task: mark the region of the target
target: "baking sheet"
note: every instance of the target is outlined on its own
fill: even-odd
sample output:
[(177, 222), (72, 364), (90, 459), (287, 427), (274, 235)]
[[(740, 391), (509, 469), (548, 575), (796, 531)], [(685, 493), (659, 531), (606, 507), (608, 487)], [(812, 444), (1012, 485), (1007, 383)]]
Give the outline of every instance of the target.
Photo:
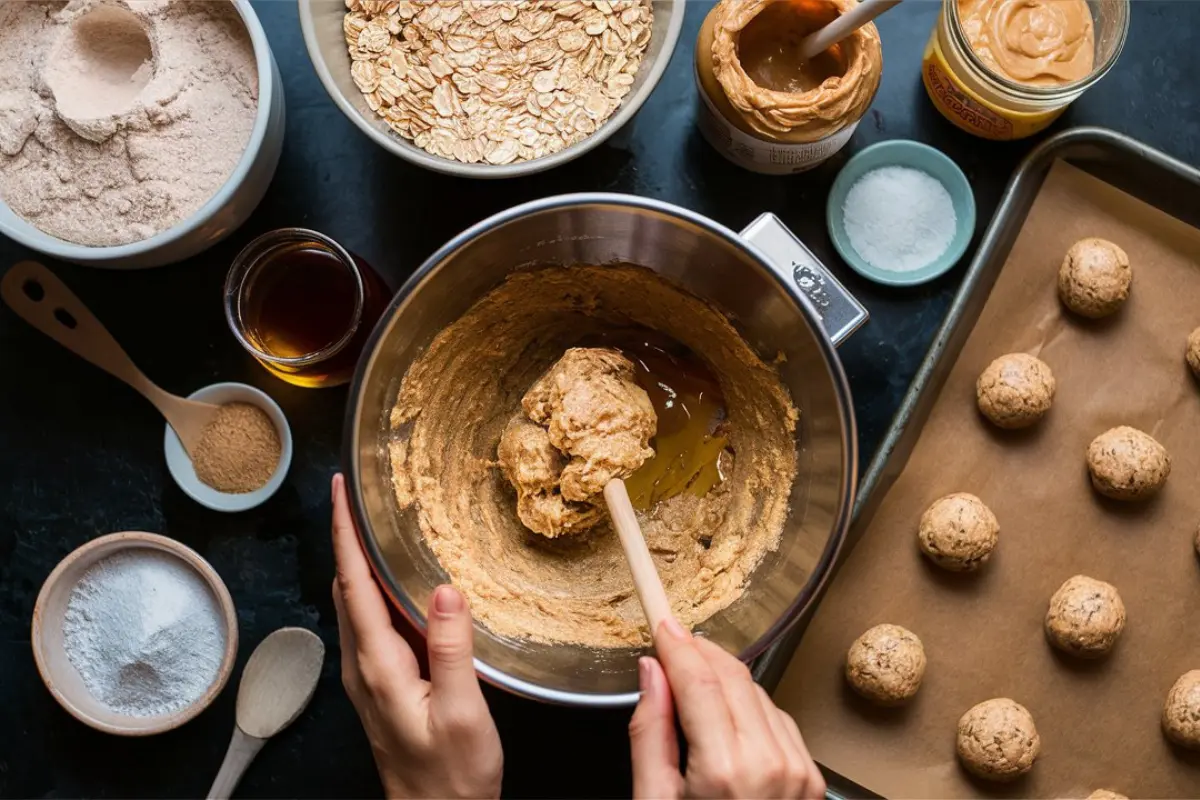
[[(822, 764), (875, 792), (894, 797), (1028, 796), (1083, 797), (1096, 788), (1114, 789), (1136, 797), (1195, 797), (1200, 795), (1200, 755), (1174, 749), (1161, 735), (1158, 718), (1166, 691), (1182, 672), (1200, 667), (1200, 564), (1192, 545), (1200, 517), (1200, 388), (1182, 359), (1185, 338), (1200, 322), (1200, 232), (1064, 162), (1052, 167), (975, 328), (958, 358), (905, 469), (884, 499), (824, 600), (776, 692), (776, 701), (796, 715), (815, 756)], [(957, 766), (953, 736), (958, 717), (975, 703), (995, 696), (1010, 696), (1031, 709), (1043, 741), (1042, 756), (1030, 774), (1014, 784), (994, 785), (973, 780)], [(1120, 589), (1130, 618), (1113, 656), (1101, 662), (1081, 663), (1058, 655), (1045, 643), (1042, 624), (1049, 597), (1064, 579), (1079, 573), (1110, 581)], [(845, 685), (841, 670), (848, 645), (864, 630), (883, 621), (913, 629), (925, 643), (929, 666), (921, 692), (909, 707), (881, 712), (860, 701)], [(1173, 474), (1159, 497), (1145, 505), (1125, 506), (1097, 497), (1088, 483), (1083, 451), (1094, 436), (1119, 423), (1145, 429), (1165, 444), (1173, 458)], [(929, 565), (916, 548), (916, 522), (930, 502), (955, 490), (981, 495), (1001, 520), (1000, 542), (991, 562), (977, 575), (953, 576)], [(1104, 236), (1126, 248), (1134, 267), (1134, 286), (1125, 310), (1109, 321), (1081, 322), (1062, 311), (1055, 290), (1057, 269), (1068, 246), (1084, 236)], [(979, 417), (974, 401), (974, 380), (992, 358), (1011, 351), (1033, 352), (1049, 363), (1059, 383), (1054, 408), (1039, 426), (1024, 432), (996, 431)]]

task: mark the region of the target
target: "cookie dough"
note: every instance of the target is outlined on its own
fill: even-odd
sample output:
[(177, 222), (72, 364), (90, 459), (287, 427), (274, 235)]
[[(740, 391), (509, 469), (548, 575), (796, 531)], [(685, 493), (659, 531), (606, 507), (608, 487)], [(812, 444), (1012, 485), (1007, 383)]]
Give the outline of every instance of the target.
[(1172, 742), (1189, 749), (1200, 750), (1200, 669), (1189, 671), (1180, 677), (1168, 692), (1162, 715), (1162, 724), (1165, 734)]
[(1072, 311), (1087, 318), (1101, 318), (1115, 313), (1127, 299), (1132, 281), (1132, 273), (1127, 253), (1117, 245), (1101, 238), (1086, 238), (1075, 243), (1068, 251), (1060, 268), (1058, 282), (1060, 300)]
[(598, 512), (604, 485), (614, 478), (627, 478), (655, 453), (648, 445), (656, 430), (657, 418), (648, 395), (636, 382), (634, 366), (623, 354), (609, 348), (571, 348), (531, 387), (522, 400), (523, 413), (512, 417), (501, 436), (497, 454), (499, 467), (516, 490), (518, 518), (530, 529), (550, 538), (591, 528), (604, 515)]
[(996, 358), (981, 374), (976, 383), (977, 404), (982, 414), (1001, 429), (1018, 429), (1028, 427), (1042, 418), (1051, 407), (1055, 391), (1055, 380), (1048, 365), (1036, 357), (1023, 353), (1013, 353)]
[(1026, 708), (1009, 698), (997, 698), (982, 702), (968, 710), (959, 720), (957, 730), (957, 753), (964, 767), (977, 777), (1001, 782), (1014, 780), (1029, 771), (1040, 753), (1041, 742), (1032, 717)]
[(926, 667), (926, 658), (923, 646), (916, 634), (898, 625), (880, 624), (866, 631), (850, 646), (846, 663), (846, 678), (853, 689), (862, 696), (880, 705), (893, 706), (905, 703), (918, 692)]
[(1090, 794), (1086, 800), (1130, 800), (1127, 796), (1111, 790), (1103, 789), (1097, 789)]
[(998, 541), (999, 525), (995, 516), (980, 498), (968, 493), (955, 493), (936, 500), (923, 514), (919, 524), (918, 537), (920, 548), (935, 564), (950, 571), (961, 572), (974, 571), (988, 560)]
[(1200, 380), (1200, 327), (1197, 327), (1189, 336), (1187, 340), (1186, 353), (1186, 360), (1194, 375)]
[(1126, 609), (1116, 589), (1109, 583), (1077, 574), (1064, 582), (1051, 598), (1044, 625), (1048, 640), (1061, 651), (1083, 658), (1097, 658), (1105, 655), (1112, 649), (1123, 630), (1126, 622)]
[(1094, 439), (1087, 449), (1087, 463), (1093, 486), (1101, 495), (1118, 500), (1129, 501), (1145, 499), (1159, 491), (1165, 483), (1171, 471), (1171, 458), (1165, 448), (1151, 436), (1132, 427), (1120, 426), (1109, 430)]
[[(675, 613), (684, 626), (696, 626), (738, 599), (759, 562), (779, 545), (798, 464), (794, 434), (798, 413), (775, 369), (764, 362), (719, 311), (645, 268), (616, 264), (557, 266), (515, 271), (433, 339), (403, 377), (391, 417), (390, 463), (399, 527), (418, 532), (448, 577), (468, 597), (474, 617), (494, 635), (552, 643), (565, 642), (600, 648), (640, 646), (648, 641), (644, 619), (619, 542), (606, 513), (588, 529), (590, 509), (575, 507), (576, 516), (559, 518), (577, 533), (551, 538), (531, 532), (523, 522), (518, 496), (504, 470), (527, 477), (529, 487), (549, 485), (546, 478), (571, 461), (551, 442), (550, 428), (530, 421), (521, 400), (566, 351), (621, 333), (648, 332), (702, 359), (722, 388), (730, 458), (723, 462), (724, 480), (702, 496), (680, 493), (639, 513), (639, 521)], [(530, 430), (509, 433), (504, 455), (497, 448), (515, 416), (546, 432), (546, 441)], [(509, 447), (543, 452), (542, 462), (508, 452)], [(581, 469), (580, 486), (599, 478)], [(546, 449), (547, 440), (562, 460)]]

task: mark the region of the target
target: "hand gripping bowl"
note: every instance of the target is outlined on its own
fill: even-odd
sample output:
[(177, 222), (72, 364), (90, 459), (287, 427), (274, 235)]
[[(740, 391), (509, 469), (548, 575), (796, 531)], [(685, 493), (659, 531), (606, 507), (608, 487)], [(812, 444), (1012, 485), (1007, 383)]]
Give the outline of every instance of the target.
[[(698, 627), (705, 635), (746, 659), (758, 656), (808, 608), (822, 588), (843, 538), (853, 500), (857, 458), (850, 392), (830, 337), (840, 338), (866, 319), (863, 310), (773, 216), (763, 215), (740, 236), (695, 213), (657, 201), (625, 195), (589, 194), (547, 198), (507, 210), (465, 231), (432, 256), (404, 285), (375, 329), (357, 369), (347, 413), (345, 464), (351, 500), (366, 550), (383, 588), (400, 611), (422, 631), (430, 593), (447, 577), (423, 539), (413, 511), (396, 509), (388, 457), (389, 417), (403, 375), (434, 337), (516, 268), (531, 264), (628, 262), (646, 267), (727, 313), (748, 343), (770, 362), (781, 352), (780, 374), (801, 414), (796, 436), (798, 469), (781, 543), (753, 572), (745, 595)], [(475, 665), (485, 680), (515, 693), (545, 701), (584, 706), (628, 706), (637, 700), (637, 649), (599, 650), (564, 644), (551, 645), (500, 638), (477, 625)]]
[(504, 178), (530, 174), (553, 168), (579, 157), (600, 145), (630, 120), (653, 91), (671, 59), (680, 34), (687, 0), (652, 0), (653, 35), (631, 90), (614, 113), (596, 132), (579, 142), (556, 153), (528, 161), (498, 166), (486, 163), (469, 164), (432, 155), (391, 130), (385, 121), (372, 111), (350, 75), (351, 60), (346, 47), (343, 21), (346, 11), (346, 0), (299, 0), (299, 13), (305, 44), (317, 75), (334, 103), (356, 127), (385, 150), (418, 166), (438, 172), (470, 178)]

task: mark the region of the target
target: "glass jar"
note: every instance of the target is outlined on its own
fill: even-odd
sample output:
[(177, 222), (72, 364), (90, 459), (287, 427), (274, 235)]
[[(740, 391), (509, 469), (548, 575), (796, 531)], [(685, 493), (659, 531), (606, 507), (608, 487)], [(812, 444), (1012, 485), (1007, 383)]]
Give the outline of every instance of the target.
[[(697, 38), (694, 74), (699, 100), (696, 124), (705, 140), (731, 162), (755, 173), (780, 175), (813, 169), (845, 146), (875, 96), (882, 74), (882, 51), (877, 28), (870, 22), (813, 60), (793, 63), (787, 56), (804, 35), (828, 23), (855, 5), (855, 0), (722, 0), (707, 14)], [(773, 64), (769, 74), (761, 69), (765, 62), (754, 62), (757, 54)]]
[(386, 307), (391, 294), (381, 279), (369, 266), (326, 235), (302, 228), (285, 228), (266, 233), (249, 243), (236, 257), (227, 276), (224, 293), (226, 320), (241, 345), (272, 373), (287, 382), (306, 387), (328, 387), (348, 383), (367, 338)]
[(924, 52), (921, 78), (936, 109), (959, 128), (986, 139), (1011, 140), (1027, 137), (1045, 129), (1080, 95), (1107, 74), (1122, 51), (1129, 24), (1129, 0), (1086, 0), (1094, 25), (1095, 53), (1091, 72), (1079, 80), (1055, 86), (1034, 85), (1018, 82), (993, 70), (974, 51), (963, 27), (958, 0), (944, 0), (938, 20)]

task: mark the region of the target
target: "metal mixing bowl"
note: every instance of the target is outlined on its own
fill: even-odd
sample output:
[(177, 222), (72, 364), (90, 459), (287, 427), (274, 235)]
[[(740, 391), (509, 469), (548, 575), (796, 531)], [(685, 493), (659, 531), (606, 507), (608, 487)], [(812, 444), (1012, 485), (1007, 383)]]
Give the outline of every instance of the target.
[[(790, 511), (779, 548), (758, 565), (742, 597), (698, 627), (705, 635), (747, 660), (761, 654), (810, 605), (827, 577), (848, 523), (856, 473), (855, 429), (847, 381), (818, 313), (801, 297), (801, 287), (812, 293), (813, 271), (799, 265), (774, 266), (760, 249), (715, 222), (687, 210), (641, 197), (588, 193), (544, 199), (510, 209), (467, 230), (434, 254), (404, 285), (377, 326), (357, 368), (347, 412), (345, 464), (351, 498), (366, 550), (382, 586), (402, 613), (422, 631), (430, 593), (448, 578), (424, 541), (413, 510), (399, 511), (394, 500), (387, 445), (390, 436), (389, 417), (403, 375), (436, 335), (517, 268), (529, 264), (626, 262), (644, 266), (727, 313), (749, 344), (770, 363), (781, 353), (778, 370), (801, 413), (796, 438), (799, 471), (791, 488)], [(508, 690), (545, 701), (590, 706), (625, 706), (637, 700), (637, 649), (599, 650), (565, 644), (551, 645), (501, 638), (477, 625), (476, 666), (485, 679)], [(817, 291), (818, 302), (829, 300), (832, 280)]]
[(299, 0), (300, 21), (307, 49), (318, 76), (332, 100), (351, 122), (377, 144), (393, 154), (424, 168), (457, 176), (479, 178), (507, 178), (544, 171), (572, 160), (600, 145), (631, 119), (655, 88), (674, 52), (683, 22), (685, 0), (652, 0), (654, 17), (652, 38), (631, 90), (613, 115), (594, 133), (583, 140), (556, 153), (528, 161), (498, 166), (484, 163), (468, 164), (432, 155), (396, 133), (369, 107), (350, 75), (351, 62), (344, 38), (343, 23), (346, 7), (344, 0)]

